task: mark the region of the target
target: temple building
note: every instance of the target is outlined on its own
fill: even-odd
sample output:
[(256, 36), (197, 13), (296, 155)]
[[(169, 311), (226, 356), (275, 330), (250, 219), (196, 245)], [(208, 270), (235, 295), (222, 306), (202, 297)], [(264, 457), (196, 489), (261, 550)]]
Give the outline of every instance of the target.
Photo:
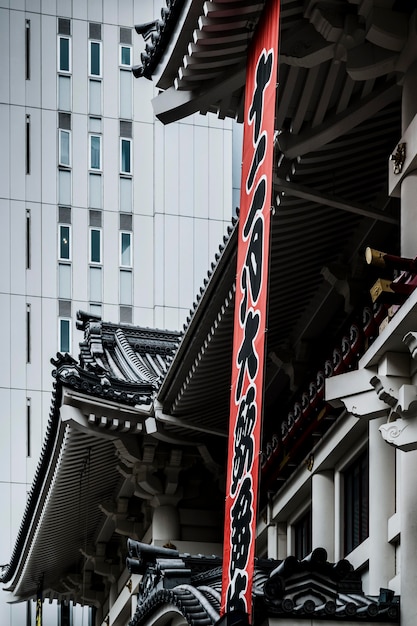
[[(236, 613), (221, 617), (222, 555), (239, 219), (232, 220), (197, 295), (181, 334), (106, 321), (80, 311), (78, 324), (84, 334), (78, 359), (60, 353), (54, 361), (55, 386), (46, 440), (14, 550), (0, 576), (13, 601), (58, 600), (64, 625), (70, 603), (89, 605), (93, 626), (157, 626), (272, 625), (365, 623), (413, 626), (417, 620), (417, 492), (414, 485), (417, 471), (416, 385), (417, 319), (416, 141), (417, 13), (410, 3), (399, 0), (280, 1), (269, 268), (259, 489), (251, 615)], [(243, 120), (247, 57), (269, 2), (169, 0), (151, 21), (136, 26), (137, 36), (144, 38), (141, 63), (132, 69), (136, 81), (152, 80), (157, 88), (152, 103), (156, 118), (168, 126), (192, 114)]]

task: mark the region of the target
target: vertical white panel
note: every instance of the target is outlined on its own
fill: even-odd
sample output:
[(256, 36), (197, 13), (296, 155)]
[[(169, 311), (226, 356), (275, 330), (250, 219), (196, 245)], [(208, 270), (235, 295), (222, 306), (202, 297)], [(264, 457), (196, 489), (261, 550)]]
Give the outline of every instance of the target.
[[(33, 13), (29, 15), (26, 13), (26, 18), (30, 19), (30, 52), (29, 56), (30, 74), (30, 80), (25, 80), (26, 104), (32, 107), (41, 107), (42, 96), (41, 91), (41, 73), (43, 68), (42, 65), (41, 52), (42, 48), (41, 35), (41, 17)], [(34, 5), (39, 4), (38, 0), (34, 0)]]
[(165, 281), (164, 302), (166, 306), (177, 307), (179, 303), (179, 216), (165, 215), (165, 238), (164, 242), (165, 264)]
[[(42, 154), (41, 152), (42, 164), (41, 178), (42, 182), (42, 199), (44, 203), (56, 204), (57, 198), (57, 120), (56, 111), (42, 110)], [(39, 201), (40, 197), (34, 199), (34, 201)]]
[(13, 418), (10, 424), (10, 445), (13, 452), (10, 461), (10, 467), (11, 481), (15, 483), (26, 483), (26, 417), (26, 392), (23, 390), (11, 390), (10, 397), (10, 414)]
[(11, 264), (11, 281), (13, 293), (24, 295), (26, 287), (26, 248), (25, 244), (26, 240), (24, 234), (26, 230), (26, 206), (24, 202), (11, 202), (10, 225), (10, 243), (13, 256), (13, 261)]
[(134, 211), (144, 215), (152, 215), (154, 212), (163, 210), (163, 205), (159, 203), (163, 201), (163, 182), (160, 171), (163, 167), (162, 154), (160, 154), (161, 160), (155, 160), (156, 166), (155, 175), (158, 171), (158, 179), (156, 180), (154, 176), (153, 135), (153, 126), (148, 124), (138, 123), (134, 123), (133, 128), (133, 157), (134, 179)]
[(86, 115), (72, 114), (72, 132), (73, 158), (72, 162), (73, 182), (73, 189), (72, 202), (74, 206), (85, 206), (87, 201), (87, 187), (88, 181), (87, 177), (88, 161), (88, 156), (86, 148), (88, 132), (87, 127), (87, 123), (88, 119)]
[(40, 298), (27, 298), (27, 301), (30, 302), (31, 310), (31, 359), (27, 366), (26, 388), (30, 389), (40, 389), (42, 385), (42, 302)]
[(30, 174), (26, 176), (26, 200), (31, 201), (37, 201), (41, 196), (42, 166), (41, 158), (42, 154), (42, 143), (43, 139), (41, 130), (42, 118), (41, 110), (35, 108), (25, 109), (30, 115), (31, 122), (30, 125), (31, 129), (30, 134)]
[[(0, 368), (0, 387), (9, 388), (11, 384), (11, 369), (10, 365), (11, 361), (11, 342), (12, 338), (11, 317), (11, 295), (0, 293), (0, 338), (2, 349), (2, 361), (4, 366)], [(21, 346), (16, 346), (17, 350), (21, 348)], [(20, 330), (24, 333), (24, 327)]]
[(165, 217), (159, 213), (154, 216), (154, 241), (155, 249), (153, 258), (155, 266), (154, 271), (154, 306), (163, 306), (164, 302), (165, 282), (165, 275), (164, 271), (165, 265), (165, 251), (164, 247), (165, 237)]
[(114, 24), (118, 24), (118, 3), (113, 0), (103, 0), (103, 21), (107, 23)]
[(10, 138), (10, 159), (9, 166), (12, 173), (10, 180), (10, 196), (15, 199), (19, 199), (24, 200), (25, 196), (25, 188), (26, 184), (25, 177), (25, 165), (26, 161), (25, 157), (26, 135), (26, 118), (25, 109), (22, 107), (10, 106), (10, 128), (13, 128), (13, 134)]
[(194, 243), (193, 230), (193, 219), (189, 217), (182, 217), (179, 221), (179, 239), (178, 243), (179, 253), (179, 307), (191, 308), (192, 303), (195, 295), (193, 291), (193, 247)]
[(118, 195), (119, 173), (119, 123), (118, 119), (114, 119), (104, 118), (103, 129), (104, 138), (103, 141), (103, 169), (104, 181), (103, 179), (104, 188), (105, 208), (111, 210), (117, 210), (119, 199)]
[(73, 97), (73, 112), (85, 114), (87, 110), (88, 94), (87, 66), (88, 64), (88, 25), (86, 21), (80, 20), (72, 20), (72, 53)]
[[(10, 117), (10, 109), (8, 105), (0, 104), (0, 135), (2, 139), (2, 150), (0, 150), (0, 198), (6, 198), (10, 197), (10, 160), (9, 156), (10, 152), (10, 126), (11, 122)], [(1, 27), (1, 12), (0, 14), (0, 29)], [(0, 42), (1, 40), (1, 33), (0, 35)]]
[(134, 309), (133, 324), (144, 327), (154, 327), (154, 317), (152, 308), (136, 307)]
[(57, 4), (57, 14), (58, 16), (71, 18), (72, 16), (72, 3), (68, 3), (67, 0), (56, 0)]
[[(9, 17), (10, 21), (10, 39), (12, 43), (10, 54), (11, 69), (10, 73), (10, 101), (14, 104), (25, 105), (25, 55), (17, 52), (25, 50), (25, 13), (18, 11), (10, 11)], [(6, 58), (10, 55), (7, 54)], [(7, 97), (7, 102), (9, 97)]]
[[(0, 405), (2, 408), (2, 436), (0, 440), (0, 470), (1, 482), (10, 481), (11, 477), (10, 474), (11, 452), (12, 451), (11, 444), (11, 426), (13, 419), (12, 417), (10, 391), (9, 389), (4, 389), (0, 384)], [(2, 523), (0, 522), (0, 528)]]
[(209, 167), (208, 172), (208, 176), (210, 181), (209, 192), (209, 217), (215, 219), (218, 217), (223, 218), (223, 209), (224, 169), (225, 166), (223, 148), (223, 134), (221, 130), (217, 129), (210, 129), (208, 136), (209, 141), (208, 148), (208, 163)]
[(121, 305), (132, 305), (132, 271), (120, 270), (120, 274), (119, 278), (120, 282), (119, 293), (119, 300)]
[(132, 0), (118, 0), (118, 9), (119, 13), (118, 18), (118, 24), (125, 26), (129, 26), (134, 23), (133, 20), (133, 4)]
[(89, 21), (96, 22), (101, 22), (103, 18), (102, 13), (102, 0), (89, 0), (88, 5), (88, 10), (87, 17)]
[(56, 15), (57, 13), (56, 4), (56, 0), (41, 0), (41, 9), (43, 14), (50, 15)]
[(119, 108), (118, 83), (119, 79), (118, 60), (119, 49), (118, 42), (118, 28), (113, 25), (103, 24), (102, 29), (103, 44), (102, 48), (103, 60), (103, 76), (106, 76), (103, 80), (104, 98), (104, 115), (117, 118), (119, 114)]
[(82, 20), (87, 20), (87, 7), (88, 3), (83, 0), (72, 0), (72, 5), (73, 15), (74, 21), (75, 19)]
[(10, 298), (10, 320), (9, 324), (10, 332), (10, 339), (12, 347), (12, 351), (13, 357), (10, 361), (10, 387), (25, 389), (26, 383), (26, 299), (22, 296), (11, 295)]
[(71, 83), (72, 77), (68, 76), (60, 75), (58, 78), (58, 106), (59, 110), (64, 111), (70, 111), (72, 107), (71, 90)]
[(137, 307), (148, 307), (152, 308), (154, 304), (154, 284), (156, 286), (157, 281), (162, 279), (162, 270), (161, 265), (158, 269), (158, 274), (154, 273), (154, 257), (162, 258), (163, 254), (162, 247), (163, 238), (156, 254), (154, 251), (154, 241), (156, 241), (154, 234), (154, 222), (151, 217), (139, 216), (134, 216), (133, 251), (133, 265), (136, 270), (134, 276), (134, 305)]
[[(88, 301), (88, 273), (86, 270), (87, 266), (88, 246), (88, 210), (77, 208), (72, 208), (72, 215), (73, 253), (72, 257), (73, 273), (73, 296), (74, 300)], [(73, 310), (73, 316), (77, 311)]]
[(89, 300), (93, 302), (101, 302), (103, 297), (102, 294), (102, 267), (89, 267)]
[(9, 51), (10, 41), (9, 11), (4, 9), (0, 9), (0, 74), (2, 78), (0, 82), (0, 102), (9, 102), (10, 78), (10, 72), (11, 72)]
[[(42, 292), (42, 230), (42, 220), (41, 207), (39, 204), (31, 203), (26, 205), (30, 211), (30, 268), (26, 270), (26, 294), (33, 296), (41, 296)], [(55, 255), (56, 251), (56, 245), (54, 240), (47, 243), (52, 248), (51, 252)], [(19, 235), (22, 236), (22, 230)]]
[[(199, 156), (195, 161), (194, 179), (195, 183), (195, 196), (196, 200), (194, 210), (194, 217), (208, 217), (209, 179), (206, 173), (209, 171), (208, 150), (208, 132), (207, 128), (196, 126), (194, 132), (195, 142), (194, 153)], [(210, 180), (210, 184), (214, 184), (214, 181)]]
[(93, 115), (102, 115), (102, 85), (101, 81), (89, 79), (89, 113)]
[(120, 103), (119, 107), (120, 113), (120, 117), (126, 119), (132, 119), (132, 96), (133, 82), (134, 78), (130, 70), (119, 70), (119, 93)]
[(57, 41), (57, 23), (55, 15), (42, 15), (41, 51), (42, 63), (41, 69), (42, 91), (42, 107), (45, 109), (56, 109), (57, 95), (57, 85), (56, 81), (57, 63), (57, 55), (56, 51)]
[(14, 261), (11, 255), (12, 251), (10, 243), (11, 236), (10, 231), (11, 227), (10, 220), (10, 204), (8, 200), (2, 199), (0, 197), (0, 232), (2, 235), (0, 249), (0, 265), (1, 269), (0, 276), (0, 293), (6, 293), (10, 291), (11, 281), (11, 265)]
[(166, 214), (178, 214), (179, 202), (179, 192), (178, 188), (179, 172), (179, 157), (178, 153), (179, 133), (179, 125), (173, 124), (165, 126), (165, 161), (164, 165), (165, 173), (164, 185), (165, 193), (165, 210)]
[[(155, 95), (154, 82), (144, 79), (136, 79), (132, 78), (133, 82), (134, 117), (135, 120), (139, 122), (145, 122), (151, 124), (155, 123), (155, 118), (152, 105), (152, 100)], [(138, 47), (139, 43), (136, 33), (133, 33), (133, 41)], [(136, 58), (138, 58), (143, 48), (139, 49), (134, 54), (134, 63)], [(157, 9), (156, 16), (159, 11)], [(142, 19), (138, 22), (141, 23)], [(151, 19), (155, 19), (155, 16)]]
[(89, 173), (89, 187), (88, 206), (92, 208), (101, 209), (103, 205), (103, 201), (102, 198), (103, 194), (102, 189), (102, 175)]
[(153, 215), (154, 210), (163, 211), (164, 209), (164, 188), (165, 166), (164, 152), (165, 144), (165, 127), (156, 119), (153, 129), (154, 155), (153, 159), (154, 179), (153, 202), (152, 213)]
[(64, 170), (59, 170), (58, 175), (58, 194), (59, 204), (67, 205), (71, 205), (71, 172)]
[(120, 212), (132, 212), (132, 185), (133, 183), (132, 178), (128, 178), (120, 177), (119, 183), (120, 187)]
[[(118, 270), (119, 264), (119, 214), (115, 211), (106, 211), (103, 216), (103, 253), (105, 280), (104, 281), (104, 294), (103, 296), (104, 302), (113, 302), (118, 304), (119, 274)], [(114, 321), (119, 320), (118, 314)]]
[(57, 210), (56, 205), (43, 204), (42, 207), (42, 219), (41, 223), (42, 233), (42, 242), (41, 246), (42, 260), (42, 293), (43, 297), (57, 298), (57, 279), (56, 275), (57, 269)]
[(179, 204), (178, 209), (180, 215), (194, 216), (194, 204), (198, 199), (194, 192), (194, 177), (192, 174), (194, 168), (194, 164), (197, 159), (194, 153), (194, 126), (182, 124), (179, 127), (179, 139), (178, 150), (179, 168), (177, 185), (179, 186)]

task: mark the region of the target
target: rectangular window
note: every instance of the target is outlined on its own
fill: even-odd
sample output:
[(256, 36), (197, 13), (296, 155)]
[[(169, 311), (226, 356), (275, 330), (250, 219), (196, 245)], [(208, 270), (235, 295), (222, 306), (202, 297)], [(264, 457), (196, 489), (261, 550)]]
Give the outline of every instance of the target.
[(101, 230), (97, 229), (90, 229), (90, 263), (101, 263)]
[(70, 59), (71, 53), (71, 39), (68, 37), (58, 36), (58, 72), (64, 72), (69, 73), (71, 70)]
[(132, 263), (132, 258), (131, 233), (127, 232), (120, 232), (120, 265), (124, 267), (131, 267)]
[(70, 226), (59, 225), (59, 258), (63, 260), (70, 260)]
[(90, 144), (90, 148), (89, 152), (90, 156), (90, 169), (101, 170), (101, 135), (89, 135)]
[(26, 212), (26, 246), (25, 244), (26, 252), (26, 269), (30, 269), (31, 265), (31, 213), (29, 209), (27, 209)]
[(89, 268), (90, 280), (90, 288), (89, 301), (95, 303), (102, 302), (102, 268), (93, 266)]
[(30, 26), (31, 24), (29, 19), (26, 20), (25, 39), (25, 76), (26, 80), (30, 80)]
[(294, 533), (294, 554), (297, 559), (301, 560), (312, 551), (312, 541), (311, 518), (311, 509), (306, 513), (293, 525)]
[(101, 115), (102, 111), (101, 81), (97, 80), (89, 80), (89, 113), (93, 115)]
[(70, 352), (70, 319), (59, 319), (59, 352), (66, 353)]
[(132, 272), (125, 270), (120, 270), (120, 305), (132, 305)]
[(58, 106), (61, 111), (67, 111), (71, 110), (71, 77), (69, 76), (60, 75), (58, 78)]
[(59, 198), (59, 203), (63, 205), (71, 205), (71, 171), (68, 169), (59, 169), (58, 174)]
[(120, 176), (120, 211), (127, 212), (132, 212), (132, 179)]
[(26, 456), (29, 457), (31, 456), (31, 399), (27, 397), (26, 402)]
[(58, 263), (58, 282), (59, 280), (58, 296), (60, 299), (71, 300), (71, 264)]
[(133, 98), (132, 94), (133, 86), (131, 71), (126, 69), (120, 69), (119, 74), (120, 79), (119, 82), (119, 113), (121, 118), (128, 119), (132, 119), (133, 115)]
[(71, 165), (70, 144), (70, 131), (59, 129), (59, 165), (62, 166), (68, 167)]
[(28, 113), (26, 116), (26, 147), (25, 145), (26, 153), (26, 174), (30, 174), (30, 116)]
[(120, 65), (126, 67), (130, 67), (131, 65), (131, 46), (121, 45), (120, 48)]
[(344, 546), (345, 554), (349, 553), (354, 549), (368, 537), (369, 488), (368, 467), (368, 451), (366, 450), (353, 462), (343, 474), (344, 496), (344, 521), (345, 525), (344, 532), (345, 545)]
[(121, 138), (120, 143), (120, 170), (122, 174), (131, 174), (131, 139)]
[(31, 305), (27, 303), (26, 308), (26, 362), (29, 363), (31, 362)]
[(92, 76), (101, 77), (101, 42), (95, 41), (89, 41), (89, 66), (90, 72), (88, 73)]

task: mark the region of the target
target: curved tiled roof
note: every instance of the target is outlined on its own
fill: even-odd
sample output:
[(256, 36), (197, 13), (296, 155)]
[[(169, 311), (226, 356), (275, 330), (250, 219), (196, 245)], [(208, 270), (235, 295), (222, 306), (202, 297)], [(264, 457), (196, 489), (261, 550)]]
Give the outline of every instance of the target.
[[(137, 434), (142, 429), (143, 414), (148, 415), (155, 392), (167, 369), (169, 359), (175, 350), (179, 337), (178, 333), (106, 323), (85, 313), (78, 313), (79, 328), (84, 331), (84, 340), (80, 345), (79, 362), (67, 354), (58, 354), (56, 359), (52, 359), (54, 383), (50, 413), (43, 446), (23, 517), (9, 564), (2, 569), (0, 580), (4, 583), (10, 583), (10, 588), (22, 599), (33, 596), (36, 592), (37, 582), (45, 571), (44, 584), (51, 598), (61, 595), (77, 597), (77, 586), (63, 582), (63, 568), (75, 567), (79, 559), (79, 526), (84, 518), (88, 519), (90, 536), (94, 535), (107, 516), (98, 506), (111, 499), (122, 477), (115, 469), (115, 450), (112, 442), (128, 433)], [(68, 412), (73, 406), (89, 405), (89, 411), (80, 424), (76, 425)], [(79, 501), (83, 475), (86, 479), (95, 488), (84, 502)], [(66, 534), (63, 538), (59, 519), (65, 519)], [(79, 507), (78, 516), (73, 513), (77, 502)]]
[[(400, 618), (399, 599), (390, 591), (382, 589), (379, 597), (370, 597), (363, 594), (359, 575), (353, 572), (353, 568), (348, 561), (343, 560), (333, 563), (327, 561), (327, 552), (322, 548), (317, 548), (301, 561), (292, 556), (280, 561), (269, 559), (256, 559), (255, 564), (253, 593), (255, 612), (254, 623), (259, 625), (267, 622), (268, 618), (330, 620), (351, 623), (357, 621), (398, 623)], [(210, 568), (210, 558), (179, 553), (175, 550), (166, 550), (129, 540), (128, 568), (133, 572), (140, 572), (144, 575), (139, 587), (137, 609), (128, 626), (142, 626), (158, 611), (162, 609), (167, 613), (174, 611), (180, 614), (190, 626), (214, 626), (220, 617), (221, 567)], [(193, 568), (204, 569), (193, 576)]]

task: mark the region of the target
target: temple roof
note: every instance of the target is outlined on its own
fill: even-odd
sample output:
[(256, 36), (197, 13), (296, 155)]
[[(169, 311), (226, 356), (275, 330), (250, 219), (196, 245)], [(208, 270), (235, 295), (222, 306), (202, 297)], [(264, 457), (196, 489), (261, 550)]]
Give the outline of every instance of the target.
[[(34, 597), (39, 580), (43, 579), (44, 595), (53, 598), (68, 598), (92, 604), (98, 603), (104, 588), (97, 583), (95, 572), (100, 569), (105, 579), (111, 580), (120, 574), (120, 559), (117, 555), (117, 540), (113, 539), (115, 528), (130, 534), (142, 516), (130, 508), (129, 501), (135, 489), (128, 475), (136, 453), (144, 458), (146, 445), (140, 453), (135, 435), (146, 434), (144, 423), (150, 414), (155, 393), (176, 347), (179, 335), (173, 332), (106, 323), (81, 312), (78, 316), (80, 329), (84, 330), (84, 340), (80, 345), (80, 356), (78, 361), (69, 355), (58, 354), (53, 363), (54, 389), (44, 444), (10, 563), (2, 570), (1, 579), (19, 599)], [(115, 543), (114, 566), (111, 557), (97, 553), (97, 543), (102, 546)], [(83, 556), (95, 566), (85, 568), (89, 582), (80, 584), (80, 566)], [(149, 447), (148, 458), (155, 457), (155, 445)]]
[[(254, 623), (260, 626), (268, 624), (270, 619), (309, 619), (339, 622), (357, 622), (399, 623), (399, 598), (387, 590), (381, 590), (380, 597), (370, 597), (363, 594), (360, 578), (346, 559), (334, 563), (328, 562), (326, 550), (318, 548), (301, 561), (291, 556), (279, 561), (268, 559), (256, 559), (253, 579), (254, 613)], [(190, 626), (211, 626), (220, 619), (221, 579), (221, 561), (218, 557), (196, 556), (181, 554), (175, 549), (156, 548), (139, 542), (128, 540), (129, 550), (128, 567), (131, 573), (141, 573), (143, 577), (139, 587), (137, 609), (128, 626), (140, 626), (149, 622), (162, 606), (165, 613), (181, 614)]]

